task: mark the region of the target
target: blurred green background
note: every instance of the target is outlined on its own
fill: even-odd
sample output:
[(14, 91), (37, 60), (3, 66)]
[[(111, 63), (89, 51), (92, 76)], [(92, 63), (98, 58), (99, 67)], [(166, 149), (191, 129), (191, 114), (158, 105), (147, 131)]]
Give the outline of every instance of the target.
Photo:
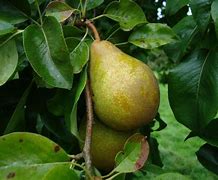
[(167, 123), (167, 127), (160, 131), (153, 132), (152, 135), (157, 138), (159, 145), (160, 154), (164, 165), (163, 169), (170, 172), (177, 172), (190, 177), (190, 179), (197, 180), (218, 180), (218, 176), (212, 173), (203, 167), (198, 161), (195, 152), (206, 142), (197, 137), (191, 138), (186, 141), (183, 141), (190, 132), (190, 130), (181, 124), (176, 121), (173, 114), (168, 101), (167, 86), (165, 85), (160, 85), (161, 101), (159, 111), (162, 119)]

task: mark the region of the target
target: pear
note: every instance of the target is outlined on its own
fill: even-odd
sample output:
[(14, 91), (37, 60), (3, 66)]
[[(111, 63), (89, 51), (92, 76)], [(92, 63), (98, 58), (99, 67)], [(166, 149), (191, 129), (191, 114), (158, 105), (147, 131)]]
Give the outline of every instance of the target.
[[(108, 127), (96, 119), (93, 125), (92, 141), (91, 148), (92, 161), (94, 166), (100, 170), (102, 170), (106, 172), (108, 172), (114, 168), (115, 164), (115, 157), (118, 152), (123, 150), (124, 145), (126, 141), (133, 133), (134, 132), (122, 132), (116, 131)], [(83, 121), (80, 126), (79, 131), (80, 136), (83, 141), (85, 139), (86, 129), (86, 125), (85, 121)], [(80, 144), (81, 148), (83, 147), (83, 144)]]
[(147, 65), (133, 57), (126, 54), (119, 49), (114, 45), (108, 41), (103, 41), (95, 40), (91, 46), (90, 75), (91, 85), (93, 96), (94, 109), (97, 116), (100, 120), (110, 127), (117, 130), (127, 131), (138, 128), (149, 123), (156, 115), (159, 105), (160, 97), (158, 83), (152, 71)]

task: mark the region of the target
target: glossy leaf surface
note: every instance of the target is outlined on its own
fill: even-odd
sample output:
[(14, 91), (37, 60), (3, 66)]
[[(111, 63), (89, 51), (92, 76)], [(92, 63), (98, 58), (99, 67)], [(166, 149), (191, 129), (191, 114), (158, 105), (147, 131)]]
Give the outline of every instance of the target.
[(121, 173), (125, 173), (134, 172), (143, 167), (148, 157), (149, 151), (149, 146), (146, 140), (142, 135), (136, 134), (135, 134), (128, 139), (125, 145), (124, 150), (123, 152), (119, 152), (116, 157), (115, 159), (116, 161), (116, 166), (114, 170), (113, 171)]
[(193, 16), (199, 28), (202, 32), (206, 32), (205, 31), (210, 21), (210, 15), (211, 5), (212, 1), (210, 0), (190, 0), (190, 5)]
[(13, 5), (13, 4), (6, 0), (1, 0), (0, 3), (0, 20), (5, 21), (12, 24), (17, 24), (23, 22), (27, 20), (27, 17), (21, 12), (23, 11), (21, 11), (14, 6)]
[(4, 44), (5, 45), (0, 46), (0, 80), (0, 86), (4, 84), (11, 76), (14, 72), (16, 68), (18, 61), (18, 55), (16, 46), (15, 41), (11, 40)]
[(24, 179), (42, 179), (43, 177), (52, 176), (52, 172), (50, 170), (55, 167), (55, 168), (60, 169), (64, 168), (64, 172), (70, 167), (69, 158), (62, 148), (58, 145), (47, 138), (36, 134), (24, 132), (16, 132), (18, 133), (13, 133), (0, 137), (0, 172), (1, 170), (0, 176), (0, 180), (5, 178), (9, 179), (11, 178), (15, 178), (19, 180)]
[(218, 38), (218, 0), (214, 0), (214, 1), (211, 6), (211, 15), (213, 19), (215, 26), (217, 36)]
[[(147, 22), (143, 10), (133, 1), (127, 0), (129, 1), (123, 0), (118, 1), (120, 2), (114, 1), (107, 6), (109, 7), (106, 8), (104, 13), (107, 17), (112, 19), (118, 22), (123, 30), (128, 31), (130, 30), (135, 26), (139, 24)], [(130, 10), (131, 8), (131, 12)]]
[(166, 25), (158, 23), (149, 23), (138, 28), (131, 34), (128, 41), (133, 44), (139, 47), (146, 49), (150, 49), (154, 48), (167, 44), (176, 40), (176, 35), (171, 28)]
[(208, 144), (204, 144), (196, 153), (198, 160), (200, 161), (202, 165), (213, 172), (218, 175), (218, 147), (215, 147)]
[(179, 11), (180, 9), (189, 3), (189, 0), (167, 0), (166, 3), (166, 11), (167, 15), (172, 15)]
[(24, 32), (24, 45), (27, 57), (33, 68), (36, 72), (45, 82), (54, 87), (70, 89), (72, 85), (73, 75), (72, 68), (70, 64), (68, 48), (67, 47), (65, 41), (63, 37), (63, 33), (60, 25), (54, 17), (47, 17), (43, 24), (43, 27), (41, 28), (36, 25), (31, 25), (26, 28)]
[(12, 24), (11, 24), (7, 22), (3, 21), (0, 20), (0, 35), (3, 35), (11, 32), (16, 29), (15, 28)]
[(187, 57), (186, 61), (182, 63), (172, 70), (169, 76), (169, 99), (171, 107), (177, 120), (192, 130), (200, 131), (200, 129), (204, 128), (213, 118), (216, 115), (218, 107), (218, 60), (218, 53), (215, 51), (209, 51), (202, 49), (198, 49), (193, 52), (189, 57)]
[(65, 3), (57, 1), (54, 1), (50, 3), (49, 4), (46, 9), (46, 15), (49, 16), (54, 16), (59, 22), (63, 22), (64, 21), (71, 16), (74, 11), (74, 9), (70, 7), (70, 6)]
[(70, 56), (71, 64), (73, 68), (73, 73), (76, 73), (74, 74), (81, 72), (82, 69), (89, 59), (89, 48), (86, 42), (82, 42), (80, 43), (79, 43), (77, 47), (70, 53)]

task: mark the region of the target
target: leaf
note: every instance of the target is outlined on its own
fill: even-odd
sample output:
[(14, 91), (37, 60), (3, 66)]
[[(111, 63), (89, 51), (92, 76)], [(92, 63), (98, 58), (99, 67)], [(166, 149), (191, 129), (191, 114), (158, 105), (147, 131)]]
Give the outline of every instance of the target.
[(75, 26), (66, 25), (64, 26), (63, 27), (64, 37), (67, 38), (72, 37), (76, 37), (80, 39), (82, 39), (83, 35), (84, 34), (82, 30), (81, 30)]
[(64, 166), (68, 169), (70, 167), (69, 158), (66, 153), (60, 146), (43, 136), (36, 134), (24, 132), (16, 132), (0, 137), (0, 150), (1, 148), (0, 155), (0, 179), (6, 179), (15, 178), (19, 180), (26, 179), (31, 179), (35, 180), (39, 179), (43, 179), (52, 168), (59, 166)]
[(179, 11), (182, 7), (186, 6), (189, 2), (189, 0), (167, 0), (166, 5), (166, 14), (170, 16), (173, 15)]
[(35, 25), (30, 25), (25, 29), (23, 38), (24, 42), (25, 51), (28, 59), (35, 72), (47, 83), (52, 86), (60, 88), (71, 89), (72, 85), (73, 75), (71, 64), (70, 66), (69, 54), (66, 43), (63, 37), (63, 33), (61, 27), (56, 18), (52, 17), (47, 17), (44, 22), (42, 28)]
[(0, 163), (0, 167), (16, 165), (25, 166), (36, 164), (52, 163), (57, 162), (65, 162), (69, 161), (69, 158), (62, 148), (58, 145), (47, 138), (40, 135), (26, 132), (17, 132), (6, 135), (0, 137), (0, 159), (1, 159)]
[[(27, 17), (27, 16), (31, 16), (31, 8), (28, 0), (18, 0), (20, 1), (14, 0), (8, 0), (16, 9), (21, 11), (23, 15)], [(37, 0), (39, 1), (41, 0)]]
[(44, 180), (53, 180), (57, 179), (58, 180), (62, 179), (67, 180), (80, 180), (80, 176), (79, 178), (75, 171), (69, 168), (69, 164), (65, 164), (67, 165), (57, 166), (56, 166), (49, 171), (43, 179)]
[(95, 8), (102, 4), (104, 1), (105, 0), (88, 0), (87, 3), (87, 10), (90, 10)]
[(25, 129), (25, 110), (27, 98), (30, 92), (32, 85), (32, 83), (30, 83), (30, 84), (24, 92), (13, 113), (12, 117), (10, 119), (4, 132), (4, 134), (7, 134), (16, 131), (21, 131)]
[(70, 53), (70, 56), (71, 64), (73, 68), (73, 73), (78, 74), (76, 73), (80, 73), (82, 69), (88, 61), (89, 59), (89, 48), (86, 42), (82, 41), (84, 42), (80, 42), (78, 46)]
[(0, 20), (0, 36), (3, 35), (13, 32), (15, 29), (15, 27), (11, 24), (7, 22)]
[(124, 147), (124, 151), (118, 153), (115, 159), (116, 163), (116, 166), (114, 170), (113, 169), (114, 172), (123, 173), (127, 173), (134, 172), (138, 170), (143, 167), (148, 157), (149, 151), (149, 146), (144, 136), (143, 136), (139, 134), (135, 134), (129, 138), (126, 143)]
[(53, 16), (60, 22), (62, 22), (69, 18), (75, 10), (75, 9), (72, 8), (67, 4), (63, 2), (58, 1), (54, 1), (49, 3), (46, 9), (46, 16)]
[(214, 0), (211, 6), (211, 15), (214, 22), (217, 36), (218, 38), (218, 0)]
[(218, 125), (218, 118), (211, 120), (209, 124), (205, 127), (199, 135), (199, 136), (210, 144), (214, 146), (218, 147), (218, 133), (217, 129)]
[(204, 144), (196, 153), (197, 157), (200, 162), (204, 167), (218, 175), (218, 148), (210, 145), (208, 144)]
[(172, 70), (169, 75), (168, 90), (170, 105), (177, 120), (192, 130), (198, 132), (208, 124), (213, 118), (216, 115), (218, 107), (218, 60), (218, 54), (215, 50), (208, 51), (204, 49), (196, 49), (191, 55), (187, 57), (186, 61), (185, 61)]
[(73, 37), (70, 37), (66, 38), (66, 41), (69, 51), (71, 51), (71, 52), (79, 45), (80, 41), (79, 39)]
[[(40, 5), (44, 2), (46, 1), (44, 0), (37, 0), (39, 5)], [(31, 4), (35, 3), (35, 0), (29, 0), (27, 1)]]
[[(157, 165), (158, 167), (162, 167), (163, 165), (160, 155), (160, 152), (158, 146), (159, 148), (159, 144), (156, 138), (152, 137), (150, 137), (149, 140), (150, 151), (149, 154), (149, 159), (153, 165)], [(146, 169), (147, 171), (147, 168)]]
[(74, 89), (74, 93), (75, 91), (73, 101), (74, 102), (72, 110), (70, 116), (70, 129), (72, 134), (79, 138), (79, 135), (77, 125), (77, 104), (84, 89), (86, 85), (87, 79), (87, 66), (81, 73), (78, 81), (76, 81), (73, 87)]
[(159, 123), (159, 127), (156, 129), (151, 129), (154, 131), (160, 131), (167, 127), (167, 123), (164, 122), (164, 120), (162, 120), (159, 113), (158, 112), (155, 118), (155, 120)]
[(176, 35), (171, 28), (166, 25), (158, 23), (148, 23), (150, 24), (146, 24), (136, 29), (130, 36), (128, 41), (133, 44), (139, 47), (146, 49), (150, 49), (158, 47), (175, 41), (177, 39)]
[[(139, 24), (144, 23), (148, 22), (147, 21), (144, 13), (140, 6), (133, 1), (129, 0), (120, 0), (119, 2), (115, 1), (111, 2), (107, 7), (105, 10), (104, 15), (109, 18), (115, 21), (119, 22), (121, 28), (125, 31), (129, 31), (134, 27)], [(131, 8), (131, 12), (130, 10)]]
[(0, 5), (0, 20), (3, 21), (13, 24), (16, 24), (21, 23), (27, 20), (27, 17), (21, 12), (23, 11), (21, 11), (14, 6), (9, 1), (5, 0), (1, 0)]
[[(72, 179), (79, 180), (79, 179), (74, 170), (70, 169), (70, 162), (66, 163), (67, 162), (58, 162), (56, 163), (40, 164), (25, 166), (12, 166), (5, 168), (0, 168), (1, 173), (0, 176), (1, 179), (13, 179), (13, 178), (17, 180), (25, 180), (29, 179), (34, 180), (54, 180), (53, 176), (57, 175), (56, 176), (56, 178), (57, 180), (62, 179)], [(63, 173), (68, 173), (66, 174)], [(58, 176), (57, 174), (58, 172)]]
[(190, 0), (190, 5), (193, 16), (198, 26), (201, 31), (201, 32), (205, 32), (205, 31), (207, 28), (210, 21), (210, 17), (211, 3), (212, 3), (211, 0)]
[(15, 42), (14, 40), (10, 40), (5, 44), (1, 46), (0, 47), (0, 81), (0, 86), (4, 84), (9, 79), (16, 69), (16, 68), (18, 61), (18, 55)]
[[(193, 18), (193, 16), (186, 16), (173, 27), (173, 31), (180, 37), (180, 40), (177, 41), (166, 45), (165, 44), (164, 49), (167, 54), (169, 58), (173, 60), (173, 62), (179, 62), (183, 56), (187, 53), (187, 49), (188, 49), (190, 45), (196, 38), (196, 34), (198, 33), (198, 29), (196, 23)], [(199, 40), (198, 38), (197, 40)]]

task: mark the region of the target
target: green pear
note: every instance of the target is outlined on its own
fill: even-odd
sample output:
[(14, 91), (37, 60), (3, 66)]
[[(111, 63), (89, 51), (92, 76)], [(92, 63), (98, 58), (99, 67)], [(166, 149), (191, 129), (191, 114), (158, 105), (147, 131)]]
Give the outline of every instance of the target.
[[(115, 162), (115, 157), (118, 152), (123, 150), (124, 145), (126, 141), (133, 133), (131, 132), (126, 132), (116, 131), (108, 127), (99, 121), (94, 120), (96, 121), (93, 125), (93, 132), (92, 137), (91, 152), (93, 165), (97, 168), (106, 172), (108, 172), (114, 168)], [(86, 125), (85, 121), (83, 121), (80, 126), (79, 131), (80, 136), (83, 141), (85, 139), (86, 129)], [(80, 146), (83, 147), (83, 144)]]
[(147, 65), (140, 61), (128, 55), (123, 52), (110, 42), (95, 40), (91, 46), (90, 74), (91, 86), (93, 94), (94, 110), (99, 119), (107, 125), (114, 129), (119, 130), (126, 131), (139, 128), (143, 125), (145, 125), (152, 121), (156, 114), (159, 106), (160, 97), (158, 83), (153, 73)]

